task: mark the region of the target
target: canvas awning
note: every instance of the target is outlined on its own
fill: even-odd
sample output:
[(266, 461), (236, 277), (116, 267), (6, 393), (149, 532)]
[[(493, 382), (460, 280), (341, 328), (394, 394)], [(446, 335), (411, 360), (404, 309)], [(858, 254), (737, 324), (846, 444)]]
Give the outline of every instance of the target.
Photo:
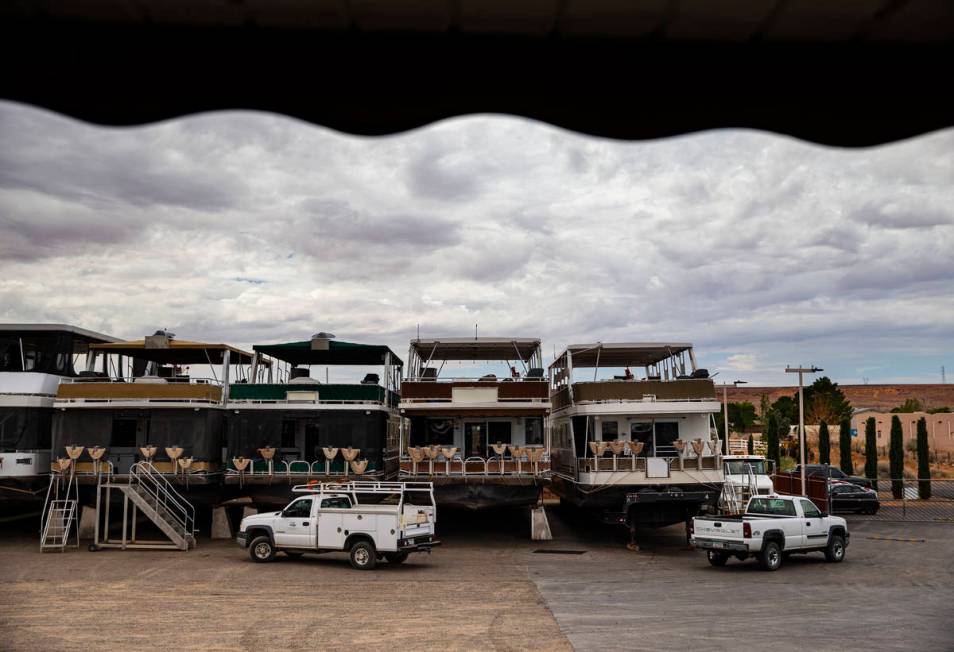
[(130, 341), (92, 345), (90, 348), (91, 352), (123, 355), (160, 364), (222, 364), (225, 351), (232, 351), (231, 360), (232, 364), (251, 364), (253, 354), (222, 343), (208, 343), (174, 339), (169, 341), (166, 347), (158, 348), (147, 347), (144, 339)]
[(451, 338), (417, 339), (411, 341), (411, 346), (422, 360), (502, 361), (519, 359), (525, 362), (529, 361), (540, 347), (540, 340), (535, 338), (514, 338), (481, 337), (477, 338)]
[(403, 362), (388, 346), (362, 344), (336, 340), (324, 340), (328, 348), (315, 348), (314, 344), (315, 340), (265, 345), (256, 345), (252, 348), (257, 352), (296, 365), (360, 365), (369, 366), (384, 365), (387, 353), (391, 355), (390, 363), (394, 366), (403, 367)]
[(595, 343), (591, 344), (576, 344), (568, 346), (557, 358), (558, 361), (565, 358), (567, 351), (571, 352), (573, 368), (601, 366), (599, 367), (643, 367), (656, 364), (673, 356), (692, 349), (692, 345), (688, 343)]

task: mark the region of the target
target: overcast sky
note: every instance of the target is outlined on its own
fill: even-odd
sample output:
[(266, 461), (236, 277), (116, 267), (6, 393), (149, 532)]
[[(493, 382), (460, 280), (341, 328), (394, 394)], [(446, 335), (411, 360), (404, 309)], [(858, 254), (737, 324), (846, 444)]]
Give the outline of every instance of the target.
[(513, 117), (479, 116), (456, 119), (390, 138), (351, 137), (279, 116), (245, 112), (208, 114), (135, 129), (103, 129), (18, 104), (0, 103), (0, 322), (66, 322), (132, 339), (166, 326), (182, 337), (242, 345), (304, 339), (321, 329), (351, 341), (390, 344), (403, 358), (419, 324), (423, 337), (481, 335), (540, 336), (548, 363), (556, 346), (595, 341), (692, 341), (701, 364), (725, 379), (774, 384), (793, 382), (781, 371), (787, 363), (817, 364), (839, 382), (939, 382), (943, 364), (954, 383), (954, 130), (874, 149), (838, 151), (760, 132), (722, 131), (638, 144), (599, 140)]

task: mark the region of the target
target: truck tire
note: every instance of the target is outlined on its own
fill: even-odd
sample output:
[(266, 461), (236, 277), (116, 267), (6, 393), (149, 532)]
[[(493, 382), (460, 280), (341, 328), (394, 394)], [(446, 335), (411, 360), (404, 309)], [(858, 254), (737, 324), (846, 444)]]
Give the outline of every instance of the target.
[(275, 556), (275, 549), (269, 537), (267, 536), (260, 536), (253, 539), (249, 547), (249, 555), (252, 560), (258, 563), (263, 563), (272, 561)]
[(358, 541), (351, 546), (349, 554), (349, 560), (352, 567), (358, 570), (371, 570), (375, 567), (377, 560), (377, 555), (373, 545), (367, 541)]
[(830, 537), (827, 547), (825, 550), (825, 556), (827, 561), (831, 563), (840, 563), (844, 558), (846, 549), (844, 539), (841, 535), (835, 534)]
[(782, 552), (779, 544), (774, 541), (769, 541), (764, 545), (759, 557), (759, 561), (762, 568), (767, 571), (775, 571), (781, 566), (782, 560)]
[(388, 563), (397, 565), (403, 563), (409, 556), (407, 552), (391, 552), (384, 555), (384, 556)]
[(721, 567), (726, 565), (729, 556), (725, 553), (713, 551), (709, 550), (711, 551), (707, 551), (707, 558), (710, 565), (717, 567)]

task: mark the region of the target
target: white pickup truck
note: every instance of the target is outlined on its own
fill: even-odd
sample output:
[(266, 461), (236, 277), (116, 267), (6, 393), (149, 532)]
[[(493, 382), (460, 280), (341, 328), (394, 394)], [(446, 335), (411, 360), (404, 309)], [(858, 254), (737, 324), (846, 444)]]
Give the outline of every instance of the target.
[(381, 558), (396, 564), (404, 562), (410, 552), (428, 552), (441, 543), (435, 539), (436, 513), (432, 482), (352, 482), (339, 484), (319, 484), (294, 486), (293, 492), (301, 495), (290, 502), (282, 511), (258, 514), (242, 519), (236, 541), (244, 548), (248, 548), (251, 559), (256, 562), (270, 562), (280, 550), (292, 558), (307, 553), (347, 551), (352, 567), (361, 570), (371, 570)]
[(731, 555), (742, 561), (751, 556), (757, 557), (763, 568), (772, 571), (777, 570), (786, 556), (797, 553), (823, 552), (829, 562), (842, 562), (850, 538), (845, 519), (824, 514), (806, 497), (773, 495), (753, 497), (748, 502), (744, 514), (737, 516), (695, 516), (690, 525), (690, 543), (697, 549), (706, 550), (710, 565), (723, 567)]

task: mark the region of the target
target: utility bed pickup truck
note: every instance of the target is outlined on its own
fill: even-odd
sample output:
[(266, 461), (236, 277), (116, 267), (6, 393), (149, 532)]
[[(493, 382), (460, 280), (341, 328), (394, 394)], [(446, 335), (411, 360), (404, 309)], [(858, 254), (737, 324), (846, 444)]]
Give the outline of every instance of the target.
[(764, 569), (772, 571), (777, 570), (786, 556), (797, 553), (823, 552), (829, 562), (837, 563), (843, 561), (849, 540), (849, 535), (845, 519), (824, 514), (806, 497), (781, 495), (752, 497), (747, 504), (744, 514), (737, 516), (695, 516), (690, 525), (690, 543), (697, 549), (706, 551), (709, 563), (715, 566), (724, 566), (731, 555), (742, 561), (750, 557), (756, 557)]
[(436, 513), (432, 482), (352, 482), (340, 484), (316, 484), (294, 486), (293, 493), (301, 494), (280, 511), (248, 516), (242, 520), (237, 537), (239, 545), (248, 549), (251, 559), (256, 562), (272, 561), (278, 551), (295, 558), (306, 553), (348, 551), (351, 566), (360, 570), (371, 570), (381, 558), (397, 565), (406, 560), (410, 552), (428, 552), (441, 543), (435, 539)]

